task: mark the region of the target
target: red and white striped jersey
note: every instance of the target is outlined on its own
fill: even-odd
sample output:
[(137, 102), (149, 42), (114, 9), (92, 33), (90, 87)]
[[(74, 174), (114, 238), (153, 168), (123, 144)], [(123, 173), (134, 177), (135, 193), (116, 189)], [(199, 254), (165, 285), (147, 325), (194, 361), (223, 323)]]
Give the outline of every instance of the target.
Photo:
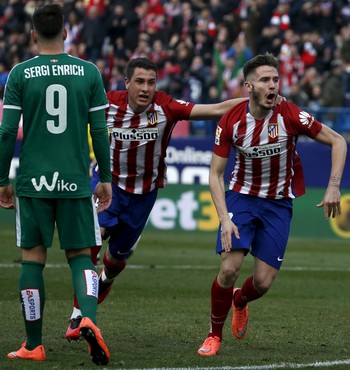
[(248, 102), (243, 102), (232, 109), (223, 116), (218, 125), (215, 137), (214, 154), (228, 159), (232, 145), (235, 150), (235, 166), (230, 179), (229, 189), (241, 193), (270, 199), (293, 198), (303, 195), (305, 191), (304, 177), (301, 162), (296, 149), (297, 140), (299, 135), (305, 135), (311, 138), (315, 138), (322, 128), (322, 124), (308, 113), (300, 110), (297, 106), (289, 102), (283, 102), (275, 107), (263, 120), (257, 120), (249, 113)]
[(110, 105), (107, 111), (107, 122), (110, 132), (111, 168), (114, 183), (127, 192), (138, 194), (148, 193), (156, 188), (163, 188), (166, 183), (166, 165), (165, 161), (166, 153), (173, 129), (179, 120), (188, 120), (193, 107), (193, 103), (176, 100), (164, 92), (157, 91), (151, 104), (143, 113), (137, 114), (132, 111), (128, 103), (128, 91), (109, 91), (107, 95)]

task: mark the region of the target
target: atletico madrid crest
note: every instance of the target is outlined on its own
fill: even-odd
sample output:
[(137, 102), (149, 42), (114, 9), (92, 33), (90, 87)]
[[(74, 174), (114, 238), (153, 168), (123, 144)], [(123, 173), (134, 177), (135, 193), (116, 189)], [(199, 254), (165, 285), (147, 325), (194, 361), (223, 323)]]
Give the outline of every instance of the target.
[(148, 123), (149, 125), (153, 125), (157, 124), (158, 121), (157, 112), (153, 111), (149, 111), (148, 113), (147, 111), (147, 117)]
[(276, 138), (278, 136), (279, 132), (279, 128), (278, 123), (269, 123), (268, 126), (268, 136), (272, 138)]

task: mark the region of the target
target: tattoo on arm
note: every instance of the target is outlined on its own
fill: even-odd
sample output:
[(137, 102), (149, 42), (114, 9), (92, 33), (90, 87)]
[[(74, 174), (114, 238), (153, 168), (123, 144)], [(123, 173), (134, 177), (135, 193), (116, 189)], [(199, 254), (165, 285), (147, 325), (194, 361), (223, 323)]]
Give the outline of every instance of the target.
[(336, 176), (331, 176), (329, 182), (329, 186), (340, 187), (341, 178)]

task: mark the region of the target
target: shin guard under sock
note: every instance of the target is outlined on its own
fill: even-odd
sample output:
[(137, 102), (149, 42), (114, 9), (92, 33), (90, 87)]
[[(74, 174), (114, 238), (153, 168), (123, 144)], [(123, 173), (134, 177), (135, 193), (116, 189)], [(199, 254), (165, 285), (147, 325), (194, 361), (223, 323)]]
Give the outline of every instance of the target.
[(218, 283), (216, 278), (212, 284), (211, 293), (211, 318), (210, 325), (211, 323), (210, 333), (212, 336), (216, 336), (222, 339), (222, 332), (225, 321), (232, 304), (232, 300), (233, 288), (222, 288)]
[[(96, 246), (91, 248), (91, 260), (94, 265), (97, 266), (97, 257), (100, 251), (102, 246)], [(79, 309), (79, 304), (75, 294), (74, 295), (73, 302), (73, 306), (78, 309)]]
[(27, 340), (26, 347), (28, 350), (32, 350), (42, 343), (43, 314), (45, 302), (45, 290), (43, 274), (44, 264), (32, 261), (22, 261), (22, 267), (19, 282), (20, 298), (22, 306), (22, 311), (24, 319)]
[(95, 266), (93, 264), (89, 255), (78, 255), (68, 260), (71, 269), (73, 286), (74, 292), (78, 302), (83, 317), (89, 317), (96, 325), (97, 298), (98, 296), (98, 277)]
[(249, 276), (244, 282), (241, 289), (237, 291), (237, 292), (234, 296), (234, 303), (236, 307), (243, 308), (247, 303), (255, 300), (261, 297), (263, 295), (259, 293), (258, 293), (254, 287), (253, 282), (253, 276)]

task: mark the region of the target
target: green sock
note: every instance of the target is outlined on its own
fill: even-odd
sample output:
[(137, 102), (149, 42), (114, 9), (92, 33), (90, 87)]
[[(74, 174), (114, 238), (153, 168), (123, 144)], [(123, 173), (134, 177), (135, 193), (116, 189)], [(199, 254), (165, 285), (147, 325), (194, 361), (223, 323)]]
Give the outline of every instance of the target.
[(72, 258), (68, 259), (72, 274), (73, 288), (83, 317), (89, 317), (96, 325), (97, 298), (98, 296), (98, 276), (94, 264), (93, 264), (89, 255), (79, 255)]
[(22, 261), (22, 267), (19, 282), (20, 298), (22, 306), (22, 310), (24, 318), (27, 341), (26, 348), (32, 350), (42, 343), (43, 314), (45, 302), (45, 289), (43, 275), (43, 269), (46, 265), (31, 261)]

